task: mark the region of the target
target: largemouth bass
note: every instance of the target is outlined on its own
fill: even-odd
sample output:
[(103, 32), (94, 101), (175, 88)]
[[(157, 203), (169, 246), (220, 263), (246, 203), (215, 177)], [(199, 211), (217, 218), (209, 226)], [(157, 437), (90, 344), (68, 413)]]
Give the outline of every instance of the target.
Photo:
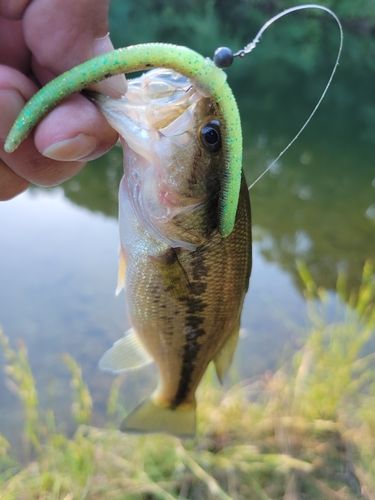
[(130, 82), (126, 95), (119, 100), (93, 93), (89, 94), (111, 125), (119, 132), (124, 152), (124, 173), (119, 192), (119, 218), (121, 249), (118, 291), (125, 286), (127, 310), (132, 328), (104, 354), (100, 362), (101, 369), (118, 372), (141, 367), (154, 360), (159, 372), (159, 380), (155, 392), (126, 417), (120, 426), (123, 432), (164, 432), (183, 437), (193, 436), (195, 432), (196, 406), (195, 391), (210, 362), (214, 361), (218, 377), (222, 381), (231, 363), (238, 339), (241, 313), (251, 271), (251, 228), (249, 194), (243, 176), (235, 226), (231, 234), (223, 239), (218, 230), (218, 200), (224, 164), (220, 138), (220, 126), (214, 102), (200, 94), (187, 78), (167, 69), (155, 69)]

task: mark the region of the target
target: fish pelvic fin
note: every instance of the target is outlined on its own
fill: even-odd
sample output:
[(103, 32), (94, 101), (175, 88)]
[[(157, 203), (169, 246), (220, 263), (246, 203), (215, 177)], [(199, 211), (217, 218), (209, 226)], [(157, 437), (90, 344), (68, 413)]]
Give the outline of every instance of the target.
[(238, 318), (226, 342), (222, 348), (214, 358), (213, 360), (215, 365), (216, 371), (218, 377), (220, 382), (223, 383), (223, 380), (229, 369), (231, 365), (238, 341), (239, 337), (240, 323), (240, 318)]
[(146, 351), (138, 338), (133, 327), (127, 331), (123, 337), (114, 343), (112, 347), (105, 352), (99, 362), (99, 367), (101, 370), (108, 371), (115, 373), (119, 373), (140, 368), (154, 361)]
[(119, 257), (119, 267), (118, 272), (117, 287), (115, 293), (116, 297), (120, 293), (123, 288), (125, 288), (125, 281), (126, 263), (123, 249), (120, 246)]
[(194, 403), (182, 405), (176, 408), (172, 408), (168, 406), (159, 405), (153, 396), (151, 396), (144, 401), (127, 416), (122, 422), (120, 428), (121, 432), (142, 434), (149, 433), (166, 433), (181, 438), (194, 438), (196, 430), (196, 405), (194, 400)]

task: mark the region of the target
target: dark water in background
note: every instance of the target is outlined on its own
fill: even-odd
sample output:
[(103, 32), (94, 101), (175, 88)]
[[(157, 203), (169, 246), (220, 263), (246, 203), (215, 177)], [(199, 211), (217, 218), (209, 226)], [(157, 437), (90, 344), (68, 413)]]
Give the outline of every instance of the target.
[[(295, 264), (296, 257), (304, 260), (319, 285), (334, 291), (338, 268), (348, 271), (351, 286), (359, 284), (363, 262), (374, 257), (375, 235), (375, 93), (371, 91), (373, 79), (368, 71), (353, 67), (353, 74), (338, 73), (323, 104), (304, 133), (273, 169), (250, 192), (253, 216), (254, 252), (253, 272), (243, 314), (243, 334), (235, 361), (235, 369), (243, 379), (274, 367), (300, 343), (306, 321), (305, 307)], [(66, 429), (71, 428), (70, 412), (71, 396), (68, 373), (61, 360), (61, 353), (68, 351), (80, 364), (94, 399), (95, 424), (104, 425), (106, 403), (112, 377), (99, 371), (96, 364), (101, 355), (129, 326), (124, 307), (124, 296), (115, 297), (118, 246), (117, 213), (117, 188), (121, 173), (121, 151), (115, 148), (109, 154), (86, 167), (83, 172), (62, 186), (50, 190), (35, 188), (11, 201), (0, 204), (0, 322), (13, 347), (19, 338), (26, 342), (42, 405), (53, 405), (58, 421)], [(330, 68), (309, 78), (298, 76), (286, 84), (281, 76), (289, 70), (264, 66), (255, 79), (256, 61), (246, 66), (244, 60), (242, 81), (236, 80), (233, 86), (242, 116), (244, 135), (244, 167), (249, 183), (256, 178), (297, 132), (314, 106), (328, 78)], [(16, 440), (22, 424), (21, 409), (16, 397), (8, 391), (0, 371), (0, 432)], [(125, 403), (130, 407), (154, 388), (154, 371), (150, 368), (128, 375), (124, 385)], [(322, 85), (310, 85), (311, 78)]]

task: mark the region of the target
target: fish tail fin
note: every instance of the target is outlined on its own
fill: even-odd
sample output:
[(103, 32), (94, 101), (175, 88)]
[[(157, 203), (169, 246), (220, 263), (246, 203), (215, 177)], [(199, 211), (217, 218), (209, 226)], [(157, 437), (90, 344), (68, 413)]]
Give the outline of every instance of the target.
[(120, 428), (122, 432), (135, 433), (167, 433), (182, 438), (191, 438), (195, 436), (196, 418), (196, 406), (195, 402), (174, 408), (158, 405), (151, 395), (129, 414), (122, 422)]

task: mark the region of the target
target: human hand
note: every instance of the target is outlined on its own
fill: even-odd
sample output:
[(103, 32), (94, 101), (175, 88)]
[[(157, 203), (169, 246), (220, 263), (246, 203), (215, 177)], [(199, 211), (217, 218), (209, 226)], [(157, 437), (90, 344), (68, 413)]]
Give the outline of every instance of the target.
[[(113, 49), (108, 34), (108, 14), (109, 0), (0, 0), (0, 200), (7, 200), (25, 190), (30, 182), (43, 186), (56, 185), (73, 176), (84, 167), (86, 161), (99, 157), (114, 145), (118, 136), (94, 105), (80, 94), (73, 95), (50, 112), (13, 154), (4, 153), (3, 145), (10, 128), (24, 105), (38, 89), (60, 74), (78, 64)], [(124, 76), (119, 75), (95, 85), (95, 90), (117, 98), (127, 90)]]

